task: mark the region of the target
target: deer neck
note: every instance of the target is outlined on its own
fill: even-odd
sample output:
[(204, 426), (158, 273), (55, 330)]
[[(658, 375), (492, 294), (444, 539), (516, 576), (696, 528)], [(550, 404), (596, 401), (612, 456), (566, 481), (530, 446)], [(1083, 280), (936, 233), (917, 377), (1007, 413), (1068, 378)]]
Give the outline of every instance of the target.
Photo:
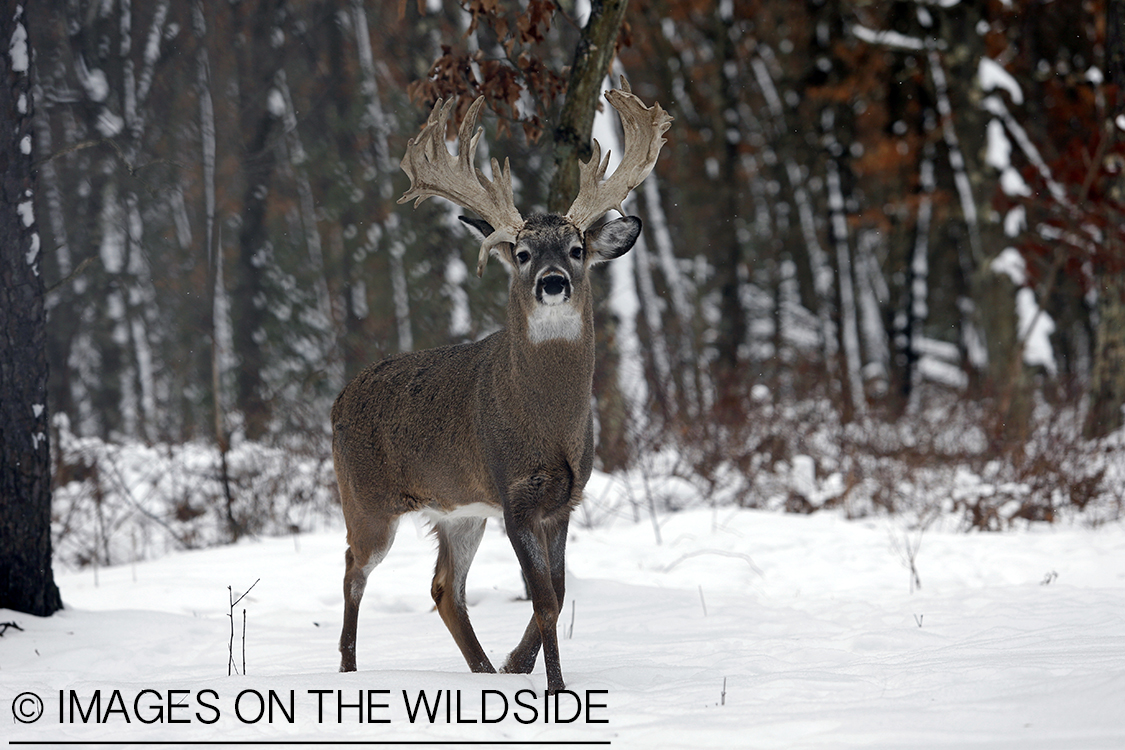
[(508, 368), (503, 377), (510, 377), (513, 392), (521, 397), (529, 408), (560, 421), (574, 421), (580, 429), (589, 415), (589, 399), (592, 387), (595, 354), (592, 301), (587, 295), (568, 304), (552, 306), (571, 308), (567, 310), (551, 310), (535, 303), (509, 305), (507, 329), (504, 333), (506, 356), (498, 357)]

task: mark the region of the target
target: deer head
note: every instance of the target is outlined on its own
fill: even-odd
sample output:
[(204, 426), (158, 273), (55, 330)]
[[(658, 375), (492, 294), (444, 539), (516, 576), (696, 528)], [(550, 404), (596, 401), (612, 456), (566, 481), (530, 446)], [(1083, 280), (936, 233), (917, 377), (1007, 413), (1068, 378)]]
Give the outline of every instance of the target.
[[(476, 126), (484, 99), (483, 95), (472, 103), (459, 130), (459, 154), (453, 157), (445, 147), (444, 139), (454, 102), (438, 100), (420, 134), (409, 142), (401, 166), (411, 181), (411, 186), (397, 202), (415, 201), (415, 207), (428, 197), (440, 196), (480, 215), (484, 221), (466, 221), (482, 235), (477, 267), (478, 276), (482, 275), (490, 254), (497, 254), (512, 268), (520, 268), (515, 247), (523, 230), (530, 228), (515, 207), (508, 159), (501, 170), (497, 159), (491, 159), (493, 179), (488, 179), (475, 165), (475, 154), (483, 129)], [(586, 231), (612, 207), (623, 214), (622, 205), (629, 192), (643, 181), (654, 167), (672, 119), (657, 103), (648, 108), (631, 91), (623, 76), (620, 89), (606, 92), (606, 98), (619, 114), (624, 130), (624, 156), (611, 177), (605, 178), (610, 156), (608, 151), (602, 159), (600, 143), (594, 139), (591, 159), (580, 167), (580, 192), (563, 218), (577, 236), (584, 239)], [(497, 248), (509, 245), (507, 254)]]

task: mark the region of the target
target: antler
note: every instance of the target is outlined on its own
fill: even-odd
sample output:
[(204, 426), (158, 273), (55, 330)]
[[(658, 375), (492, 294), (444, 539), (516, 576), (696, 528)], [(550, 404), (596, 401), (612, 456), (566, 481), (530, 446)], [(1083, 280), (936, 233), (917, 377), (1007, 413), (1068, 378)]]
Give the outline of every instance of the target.
[(666, 142), (662, 135), (669, 129), (672, 118), (657, 103), (648, 108), (632, 92), (626, 79), (622, 76), (620, 89), (607, 91), (604, 96), (618, 112), (624, 129), (624, 153), (620, 164), (608, 179), (603, 179), (609, 162), (609, 151), (602, 161), (600, 143), (595, 139), (592, 144), (592, 155), (588, 162), (580, 164), (580, 190), (565, 217), (583, 232), (610, 209), (615, 208), (623, 214), (622, 203), (631, 191), (647, 177), (655, 165), (662, 145)]
[(477, 213), (495, 229), (482, 243), (478, 258), (477, 275), (482, 275), (491, 249), (502, 242), (514, 243), (516, 235), (523, 224), (523, 218), (515, 207), (509, 163), (506, 158), (502, 172), (496, 158), (491, 159), (493, 180), (489, 181), (475, 165), (475, 154), (483, 129), (479, 128), (473, 133), (484, 100), (483, 96), (476, 99), (469, 109), (459, 131), (459, 154), (455, 157), (445, 148), (445, 135), (449, 117), (456, 100), (445, 102), (439, 99), (419, 135), (409, 141), (400, 167), (411, 179), (411, 186), (397, 202), (402, 203), (415, 198), (415, 208), (428, 197), (440, 196)]

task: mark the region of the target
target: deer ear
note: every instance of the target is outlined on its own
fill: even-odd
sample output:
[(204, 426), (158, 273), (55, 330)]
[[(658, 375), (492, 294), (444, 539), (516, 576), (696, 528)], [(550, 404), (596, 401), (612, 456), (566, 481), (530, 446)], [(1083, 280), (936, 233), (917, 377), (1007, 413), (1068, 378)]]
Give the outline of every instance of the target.
[(586, 232), (586, 241), (592, 264), (609, 261), (621, 256), (631, 249), (640, 235), (642, 223), (638, 217), (627, 216), (604, 224), (599, 227), (593, 228)]
[[(478, 277), (482, 273), (484, 265), (489, 255), (497, 257), (509, 271), (514, 268), (511, 242), (502, 241), (491, 246), (488, 253), (482, 255), (478, 262)], [(483, 243), (496, 231), (487, 221), (462, 215), (457, 217), (469, 227), (472, 234)]]
[(487, 237), (493, 233), (494, 229), (488, 222), (482, 219), (478, 219), (462, 215), (457, 218), (468, 226), (474, 235), (478, 240), (483, 242)]

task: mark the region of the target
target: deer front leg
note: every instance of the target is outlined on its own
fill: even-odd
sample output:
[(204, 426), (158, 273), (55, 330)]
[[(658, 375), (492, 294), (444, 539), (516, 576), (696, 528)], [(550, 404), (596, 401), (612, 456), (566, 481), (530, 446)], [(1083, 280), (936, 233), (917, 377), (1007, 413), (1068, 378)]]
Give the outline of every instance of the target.
[(557, 619), (562, 608), (565, 589), (565, 546), (569, 515), (565, 513), (559, 518), (533, 524), (522, 524), (505, 520), (508, 534), (527, 581), (532, 598), (534, 613), (518, 646), (511, 652), (501, 671), (512, 673), (531, 673), (539, 651), (542, 645), (548, 678), (548, 693), (554, 693), (566, 687), (562, 678), (557, 639)]

